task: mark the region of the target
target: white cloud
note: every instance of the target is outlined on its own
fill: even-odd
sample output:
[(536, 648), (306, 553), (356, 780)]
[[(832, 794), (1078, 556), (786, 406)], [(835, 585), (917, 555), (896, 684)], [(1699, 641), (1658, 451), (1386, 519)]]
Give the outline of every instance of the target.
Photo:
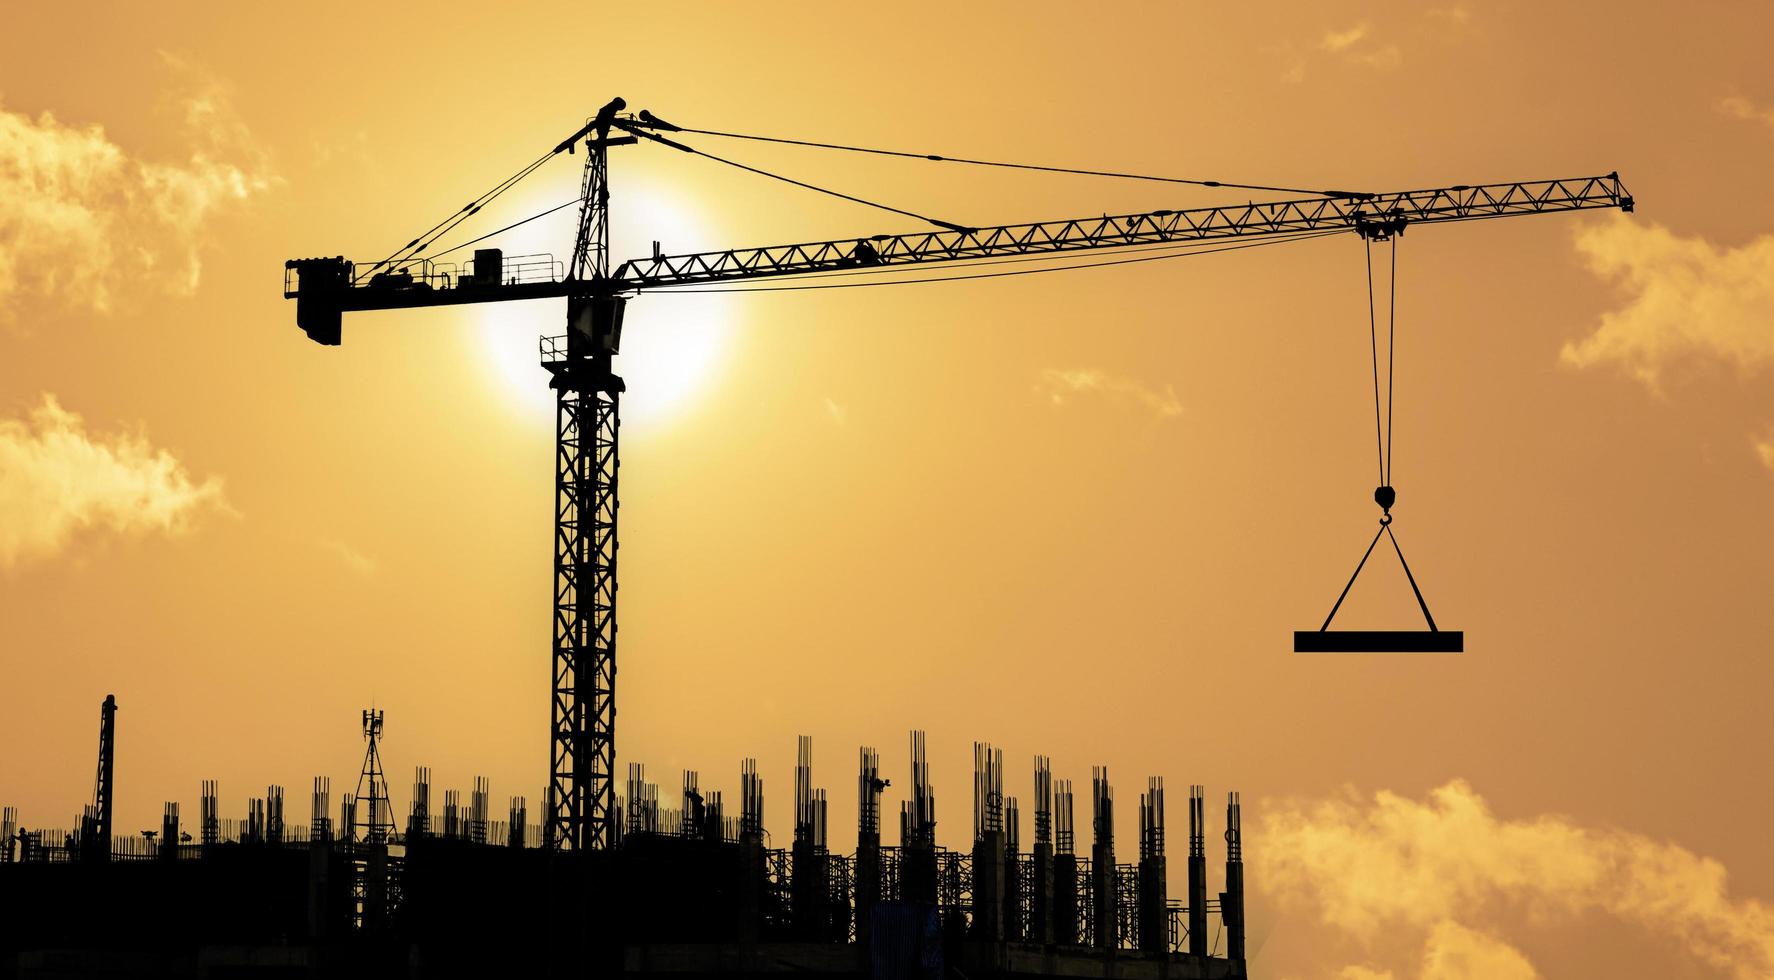
[(350, 570), (360, 576), (368, 576), (374, 573), (377, 567), (375, 560), (340, 540), (334, 539), (323, 539), (318, 543), (322, 548), (336, 557)]
[(1744, 97), (1735, 95), (1722, 98), (1716, 105), (1718, 111), (1735, 119), (1757, 122), (1774, 127), (1774, 109), (1763, 107)]
[(169, 56), (166, 64), (188, 91), (174, 107), (178, 127), (191, 147), (182, 161), (140, 160), (112, 141), (100, 125), (72, 126), (46, 111), (34, 116), (0, 108), (0, 323), (15, 322), (19, 300), (42, 297), (70, 307), (105, 311), (112, 307), (118, 287), (146, 285), (176, 294), (190, 294), (200, 275), (201, 227), (217, 210), (267, 188), (270, 178), (220, 87)]
[[(1519, 951), (1494, 937), (1450, 921), (1441, 921), (1430, 931), (1424, 945), (1421, 965), (1416, 980), (1540, 980), (1540, 974)], [(1396, 975), (1392, 970), (1364, 965), (1351, 965), (1343, 968), (1336, 974), (1336, 980), (1395, 980)]]
[(1325, 33), (1320, 42), (1320, 47), (1326, 51), (1335, 52), (1342, 52), (1354, 46), (1367, 36), (1369, 30), (1366, 25), (1358, 25), (1342, 31), (1332, 31)]
[(1564, 346), (1560, 359), (1579, 368), (1613, 362), (1654, 389), (1666, 368), (1688, 359), (1722, 360), (1748, 372), (1774, 362), (1774, 238), (1766, 234), (1738, 247), (1719, 246), (1699, 236), (1682, 237), (1657, 224), (1634, 221), (1622, 215), (1579, 232), (1575, 246), (1593, 273), (1616, 284), (1628, 295), (1624, 307), (1604, 313), (1590, 337)]
[(1774, 432), (1770, 432), (1766, 437), (1752, 437), (1752, 446), (1758, 460), (1767, 468), (1774, 472)]
[(1395, 43), (1379, 44), (1371, 39), (1368, 25), (1362, 24), (1344, 30), (1325, 32), (1319, 43), (1320, 49), (1339, 56), (1351, 63), (1379, 69), (1390, 69), (1398, 66), (1402, 60), (1402, 51)]
[(1055, 407), (1063, 407), (1081, 395), (1102, 395), (1141, 406), (1161, 419), (1181, 415), (1184, 409), (1173, 388), (1167, 384), (1161, 391), (1132, 380), (1094, 369), (1050, 369), (1043, 370), (1038, 388)]
[(193, 482), (178, 459), (149, 445), (141, 434), (89, 434), (80, 417), (63, 409), (53, 396), (49, 395), (23, 419), (0, 419), (0, 566), (13, 566), (25, 560), (47, 557), (63, 550), (82, 529), (99, 528), (121, 534), (176, 533), (186, 528), (192, 516), (207, 508), (226, 510), (219, 479)]
[(1470, 929), (1451, 921), (1443, 921), (1435, 926), (1428, 938), (1420, 980), (1540, 980), (1540, 974), (1519, 951), (1492, 936)]
[(1284, 902), (1314, 907), (1325, 923), (1366, 942), (1411, 931), (1425, 936), (1424, 980), (1478, 977), (1507, 980), (1537, 976), (1524, 958), (1471, 925), (1513, 910), (1543, 921), (1550, 914), (1602, 913), (1673, 942), (1698, 961), (1739, 980), (1774, 976), (1774, 907), (1729, 894), (1725, 867), (1678, 845), (1615, 829), (1586, 827), (1562, 816), (1501, 820), (1469, 785), (1457, 780), (1432, 791), (1427, 800), (1413, 800), (1382, 791), (1366, 802), (1352, 797), (1313, 804), (1283, 804), (1263, 820), (1262, 847), (1251, 849), (1263, 878)]
[(1455, 27), (1464, 27), (1470, 24), (1472, 20), (1472, 11), (1464, 5), (1457, 4), (1450, 7), (1432, 8), (1427, 12), (1429, 17)]

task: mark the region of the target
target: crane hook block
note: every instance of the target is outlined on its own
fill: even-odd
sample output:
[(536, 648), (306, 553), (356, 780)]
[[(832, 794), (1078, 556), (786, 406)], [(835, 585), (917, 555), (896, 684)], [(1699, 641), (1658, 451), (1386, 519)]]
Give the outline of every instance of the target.
[(1388, 513), (1396, 501), (1397, 496), (1395, 489), (1387, 484), (1376, 488), (1373, 495), (1375, 503)]

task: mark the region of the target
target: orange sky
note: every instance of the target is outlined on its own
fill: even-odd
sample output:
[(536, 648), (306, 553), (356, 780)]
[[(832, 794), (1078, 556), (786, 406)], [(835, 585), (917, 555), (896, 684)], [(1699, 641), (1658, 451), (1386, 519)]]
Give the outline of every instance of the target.
[[(552, 414), (528, 365), (537, 335), (561, 331), (559, 304), (349, 315), (339, 350), (309, 344), (279, 290), (282, 260), (311, 254), (376, 259), (567, 134), (614, 94), (681, 124), (1041, 163), (1292, 185), (1392, 189), (1621, 171), (1640, 209), (1416, 228), (1400, 244), (1396, 529), (1440, 622), (1468, 633), (1463, 657), (1294, 657), (1289, 632), (1317, 625), (1372, 530), (1371, 390), (1361, 245), (1352, 238), (1090, 271), (919, 287), (636, 299), (627, 320), (618, 753), (670, 786), (683, 766), (732, 789), (740, 756), (760, 756), (783, 834), (795, 734), (809, 733), (847, 841), (856, 745), (875, 744), (900, 789), (907, 728), (928, 729), (946, 844), (962, 843), (970, 739), (1003, 746), (1020, 794), (1036, 751), (1073, 779), (1110, 764), (1128, 815), (1146, 774), (1245, 792), (1256, 975), (1334, 979), (1774, 974), (1774, 794), (1765, 777), (1774, 518), (1774, 205), (1760, 192), (1774, 144), (1768, 15), (1749, 4), (1173, 5), (645, 5), (631, 9), (92, 7), (15, 15), (0, 44), (0, 793), (32, 825), (67, 826), (90, 794), (98, 701), (118, 695), (120, 825), (150, 827), (167, 798), (194, 810), (200, 779), (220, 779), (226, 815), (275, 781), (303, 820), (310, 776), (355, 781), (360, 707), (382, 705), (397, 807), (418, 764), (454, 788), (482, 774), (538, 811), (546, 764)], [(617, 256), (914, 230), (919, 225), (645, 145), (613, 155)], [(701, 140), (708, 149), (955, 222), (984, 224), (1245, 200), (1238, 194)], [(1339, 623), (1408, 626), (1415, 606), (1392, 563), (1363, 578)], [(545, 167), (485, 229), (572, 197), (577, 157)], [(513, 243), (565, 254), (570, 230), (556, 223)]]

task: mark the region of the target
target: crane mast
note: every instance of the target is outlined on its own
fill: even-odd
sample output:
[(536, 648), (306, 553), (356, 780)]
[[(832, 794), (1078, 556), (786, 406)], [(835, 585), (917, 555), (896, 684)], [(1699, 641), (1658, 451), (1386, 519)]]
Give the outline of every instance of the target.
[(625, 106), (620, 98), (605, 106), (589, 126), (564, 143), (570, 153), (575, 139), (584, 135), (586, 152), (578, 229), (568, 280), (587, 284), (588, 290), (568, 295), (568, 331), (563, 342), (547, 346), (542, 357), (556, 395), (556, 439), (550, 779), (545, 816), (545, 838), (553, 850), (603, 849), (611, 840), (614, 812), (618, 466), (619, 409), (624, 383), (614, 371), (625, 299), (609, 280), (608, 147), (635, 143), (634, 137), (609, 137), (612, 119)]
[(472, 272), (417, 256), (359, 266), (339, 256), (286, 261), (284, 297), (297, 300), (297, 324), (318, 344), (339, 345), (343, 312), (566, 297), (568, 328), (564, 336), (542, 338), (541, 355), (556, 395), (555, 504), (550, 779), (545, 828), (547, 844), (557, 851), (597, 850), (611, 844), (614, 821), (615, 714), (619, 408), (625, 382), (614, 371), (627, 299), (647, 290), (881, 267), (950, 264), (997, 257), (1227, 240), (1277, 240), (1302, 234), (1350, 232), (1370, 240), (1386, 240), (1417, 224), (1606, 208), (1630, 212), (1635, 204), (1616, 173), (1579, 178), (1466, 185), (1379, 194), (1331, 194), (1299, 199), (973, 228), (945, 225), (942, 231), (851, 238), (630, 260), (610, 271), (608, 149), (645, 140), (686, 150), (654, 130), (677, 130), (646, 113), (630, 117), (616, 98), (551, 153), (587, 151), (573, 256), (567, 264), (506, 259), (498, 250), (477, 251)]

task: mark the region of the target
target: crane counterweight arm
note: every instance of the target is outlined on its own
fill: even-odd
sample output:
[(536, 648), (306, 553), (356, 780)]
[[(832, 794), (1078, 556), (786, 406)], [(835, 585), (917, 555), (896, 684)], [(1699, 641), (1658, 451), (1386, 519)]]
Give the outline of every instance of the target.
[(1411, 224), (1600, 208), (1633, 209), (1633, 202), (1615, 173), (1603, 176), (1543, 181), (1472, 185), (1379, 194), (1364, 200), (1316, 198), (979, 228), (653, 257), (624, 263), (613, 276), (626, 288), (644, 289), (873, 266), (918, 264), (1147, 244), (1192, 242), (1347, 229), (1371, 238), (1386, 238)]

